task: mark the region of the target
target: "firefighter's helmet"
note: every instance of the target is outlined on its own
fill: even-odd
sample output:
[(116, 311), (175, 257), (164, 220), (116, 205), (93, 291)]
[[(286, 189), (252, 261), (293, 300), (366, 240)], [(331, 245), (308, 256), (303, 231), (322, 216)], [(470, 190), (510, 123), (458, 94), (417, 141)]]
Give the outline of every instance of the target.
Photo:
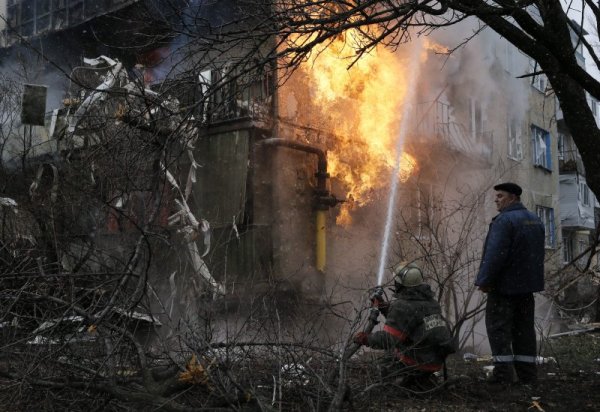
[(398, 290), (402, 287), (414, 287), (423, 284), (424, 280), (423, 276), (422, 271), (416, 263), (401, 262), (392, 268), (394, 275), (394, 281), (396, 290)]

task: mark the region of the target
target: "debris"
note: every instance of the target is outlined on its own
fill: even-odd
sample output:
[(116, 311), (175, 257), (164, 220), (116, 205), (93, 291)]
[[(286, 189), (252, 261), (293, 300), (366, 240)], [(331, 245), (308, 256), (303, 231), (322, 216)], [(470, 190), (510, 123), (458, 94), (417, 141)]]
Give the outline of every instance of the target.
[(480, 362), (488, 362), (492, 360), (492, 359), (491, 355), (481, 356), (471, 353), (467, 353), (463, 354), (463, 360), (467, 362), (475, 361)]
[(478, 356), (472, 353), (464, 353), (463, 356), (463, 360), (466, 361), (470, 361), (477, 360)]
[(13, 207), (17, 207), (17, 202), (11, 198), (5, 197), (0, 197), (0, 206)]
[(554, 357), (547, 357), (537, 356), (536, 359), (536, 364), (541, 365), (541, 364), (554, 363), (555, 365), (556, 361)]
[(186, 366), (186, 370), (180, 373), (178, 380), (181, 382), (206, 385), (209, 379), (207, 372), (203, 365), (199, 363), (194, 353), (188, 362), (187, 362)]
[(118, 307), (114, 307), (113, 311), (123, 316), (129, 317), (129, 318), (146, 322), (151, 323), (157, 326), (162, 326), (162, 323), (151, 315), (149, 315), (131, 310), (127, 311), (124, 309)]
[(586, 324), (584, 328), (571, 331), (558, 333), (550, 335), (549, 334), (549, 338), (555, 338), (565, 336), (571, 336), (576, 335), (596, 332), (600, 332), (600, 323), (591, 323), (587, 325)]
[(59, 318), (43, 322), (39, 327), (35, 329), (32, 333), (39, 333), (58, 325), (61, 323), (66, 322), (80, 323), (84, 320), (82, 316), (65, 316), (67, 317)]
[(300, 384), (298, 385), (304, 386), (308, 385), (310, 381), (306, 372), (304, 365), (296, 363), (290, 364), (284, 364), (281, 368), (281, 374), (283, 385), (287, 387), (291, 387)]
[(528, 409), (528, 410), (534, 408), (539, 411), (542, 412), (544, 412), (544, 410), (541, 406), (538, 400), (534, 400), (533, 399), (532, 404)]

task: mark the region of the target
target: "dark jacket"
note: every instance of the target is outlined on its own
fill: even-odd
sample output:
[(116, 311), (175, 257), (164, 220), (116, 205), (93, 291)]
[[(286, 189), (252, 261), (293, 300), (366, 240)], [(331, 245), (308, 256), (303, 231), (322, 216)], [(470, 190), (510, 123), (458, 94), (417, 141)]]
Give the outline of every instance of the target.
[(447, 323), (442, 317), (440, 305), (435, 299), (429, 285), (423, 284), (409, 288), (405, 288), (395, 295), (387, 311), (385, 324), (383, 330), (372, 333), (368, 338), (368, 346), (377, 349), (385, 349), (393, 353), (395, 357), (407, 365), (426, 371), (437, 371), (441, 368), (446, 355), (453, 352), (450, 333)]
[(482, 259), (475, 285), (480, 286), (490, 287), (492, 292), (508, 295), (514, 295), (542, 291), (544, 287), (544, 261), (545, 233), (544, 226), (538, 216), (528, 210), (520, 203), (515, 203), (502, 210), (491, 222), (484, 246)]

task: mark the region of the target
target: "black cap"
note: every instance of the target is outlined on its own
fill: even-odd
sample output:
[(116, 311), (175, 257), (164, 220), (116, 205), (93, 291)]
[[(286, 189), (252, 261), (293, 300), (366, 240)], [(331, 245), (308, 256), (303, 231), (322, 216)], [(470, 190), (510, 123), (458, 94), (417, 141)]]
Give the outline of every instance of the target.
[(494, 185), (494, 190), (499, 191), (503, 191), (519, 196), (522, 194), (522, 188), (518, 185), (514, 183), (508, 182), (506, 183), (502, 183), (495, 186)]

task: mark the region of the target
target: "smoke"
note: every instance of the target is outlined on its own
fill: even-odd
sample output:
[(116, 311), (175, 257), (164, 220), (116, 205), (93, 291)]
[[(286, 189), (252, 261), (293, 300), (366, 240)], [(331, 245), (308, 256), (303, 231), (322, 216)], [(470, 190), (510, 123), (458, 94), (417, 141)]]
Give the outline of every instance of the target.
[[(445, 148), (445, 152), (437, 150), (439, 141), (435, 135), (420, 137), (431, 140), (429, 144), (408, 143), (421, 171), (399, 189), (396, 226), (406, 230), (406, 224), (415, 221), (417, 202), (424, 202), (428, 195), (430, 202), (439, 202), (440, 208), (469, 210), (470, 205), (465, 199), (481, 199), (494, 171), (481, 167), (484, 162), (491, 162), (492, 156), (505, 155), (508, 119), (512, 118), (521, 124), (527, 114), (529, 102), (529, 89), (524, 87), (525, 81), (516, 77), (525, 74), (528, 66), (528, 59), (506, 41), (490, 30), (483, 30), (448, 56), (429, 51), (426, 62), (422, 64), (419, 83), (410, 85), (417, 89), (417, 102), (428, 108), (435, 99), (449, 108), (445, 118), (441, 112), (437, 117), (438, 126), (452, 129), (447, 137), (454, 148)], [(372, 195), (372, 202), (351, 210), (353, 224), (349, 226), (332, 225), (328, 237), (328, 280), (337, 286), (344, 285), (349, 290), (375, 286), (375, 273), (380, 252), (388, 188), (387, 177), (379, 176), (386, 181), (386, 187)], [(319, 113), (319, 107), (311, 100), (310, 79), (297, 75), (280, 90), (279, 113), (287, 122), (314, 128), (313, 133), (285, 127), (282, 136), (298, 138), (316, 144), (327, 145), (327, 117), (336, 118), (331, 112)], [(469, 20), (458, 25), (434, 32), (429, 40), (454, 49), (479, 28), (475, 21)], [(401, 247), (394, 232), (390, 259), (409, 260), (419, 257), (413, 249)], [(483, 217), (472, 227), (474, 243), (467, 244), (469, 253), (480, 250), (479, 242), (486, 227)], [(457, 235), (465, 224), (457, 215), (447, 230), (450, 238)], [(341, 181), (332, 180), (333, 192), (339, 197), (345, 196)], [(351, 116), (355, 108), (347, 101), (342, 115)], [(406, 55), (408, 46), (397, 50), (398, 59)], [(329, 212), (330, 222), (334, 221), (336, 212), (334, 208)], [(390, 274), (386, 271), (383, 283), (390, 280)], [(415, 231), (413, 243), (417, 243), (418, 235)]]
[(161, 1), (155, 1), (151, 6), (150, 14), (171, 25), (173, 32), (178, 33), (168, 45), (149, 51), (140, 57), (140, 62), (145, 66), (145, 81), (150, 84), (162, 82), (166, 79), (175, 77), (191, 70), (196, 70), (195, 65), (199, 63), (201, 71), (203, 65), (208, 65), (214, 57), (209, 57), (214, 48), (218, 48), (218, 37), (223, 35), (238, 21), (242, 18), (236, 0), (194, 0), (188, 2), (186, 7), (173, 14), (173, 6)]
[[(2, 129), (0, 133), (0, 154), (3, 164), (10, 168), (15, 166), (23, 151), (29, 149), (25, 147), (24, 131), (21, 121), (21, 103), (24, 84), (32, 84), (46, 86), (47, 90), (45, 105), (46, 118), (48, 118), (53, 110), (62, 107), (62, 100), (69, 84), (68, 74), (58, 69), (32, 50), (24, 47), (14, 46), (6, 55), (0, 66), (2, 73), (0, 79), (2, 94), (0, 98), (0, 120)], [(47, 137), (43, 127), (35, 126), (26, 132), (32, 133), (31, 140), (27, 145), (33, 147), (45, 141)]]
[[(464, 114), (468, 115), (469, 110), (473, 110), (473, 104), (479, 106), (482, 112), (485, 131), (492, 132), (494, 136), (506, 135), (506, 119), (512, 118), (520, 123), (526, 115), (529, 105), (528, 101), (529, 91), (524, 85), (524, 81), (516, 78), (528, 72), (528, 58), (513, 46), (490, 29), (480, 30), (480, 24), (473, 19), (468, 19), (459, 24), (433, 32), (432, 39), (454, 51), (450, 56), (439, 56), (438, 65), (432, 65), (424, 76), (425, 81), (446, 88), (445, 97), (451, 102), (456, 115)], [(477, 34), (460, 47), (472, 34), (477, 32)]]
[(49, 113), (53, 110), (62, 107), (62, 100), (69, 83), (68, 73), (62, 71), (35, 52), (30, 49), (24, 47), (14, 46), (6, 57), (2, 61), (0, 68), (4, 76), (5, 80), (23, 84), (27, 83), (48, 86), (48, 91), (46, 103), (46, 112)]

